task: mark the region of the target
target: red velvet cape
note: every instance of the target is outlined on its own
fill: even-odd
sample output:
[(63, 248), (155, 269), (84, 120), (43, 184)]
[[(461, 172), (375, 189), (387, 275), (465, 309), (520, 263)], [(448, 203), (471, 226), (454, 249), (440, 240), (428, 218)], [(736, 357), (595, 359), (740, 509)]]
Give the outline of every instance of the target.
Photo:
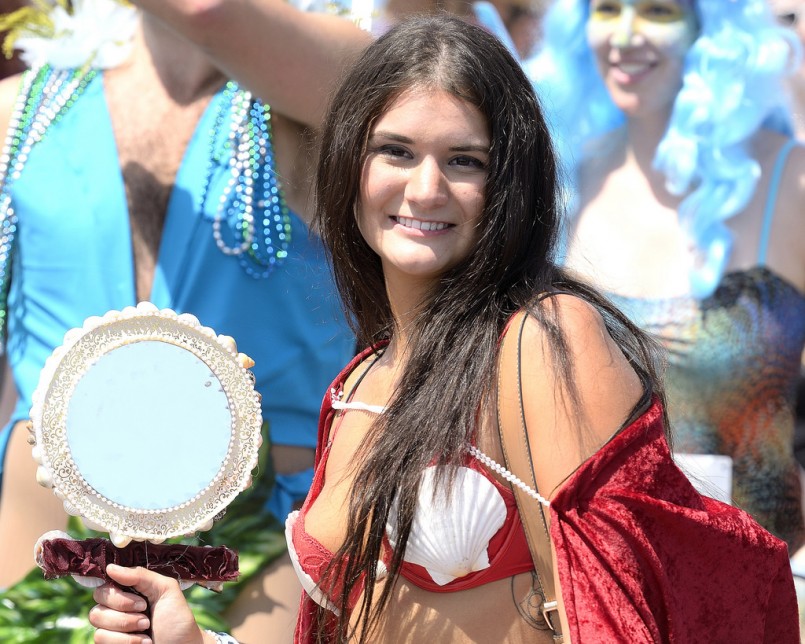
[(796, 598), (786, 544), (763, 529), (746, 512), (699, 494), (674, 464), (663, 432), (661, 407), (657, 401), (640, 418), (605, 445), (573, 474), (551, 501), (551, 536), (556, 552), (564, 602), (573, 642), (783, 643), (799, 644), (799, 626)]

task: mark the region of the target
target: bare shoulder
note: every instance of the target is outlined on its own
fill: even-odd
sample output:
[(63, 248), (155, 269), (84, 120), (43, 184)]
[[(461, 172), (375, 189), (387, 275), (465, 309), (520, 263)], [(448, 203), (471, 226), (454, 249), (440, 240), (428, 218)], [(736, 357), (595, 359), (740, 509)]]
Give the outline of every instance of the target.
[(538, 483), (544, 490), (553, 490), (573, 471), (620, 428), (642, 395), (642, 383), (620, 348), (609, 334), (601, 314), (592, 304), (573, 295), (561, 294), (545, 299), (542, 304), (547, 320), (547, 324), (529, 316), (523, 327), (521, 362), (524, 410), (533, 452), (532, 457), (538, 465)]
[[(4, 140), (19, 93), (21, 76), (17, 75), (0, 80), (0, 133)], [(1, 146), (3, 141), (0, 141)]]

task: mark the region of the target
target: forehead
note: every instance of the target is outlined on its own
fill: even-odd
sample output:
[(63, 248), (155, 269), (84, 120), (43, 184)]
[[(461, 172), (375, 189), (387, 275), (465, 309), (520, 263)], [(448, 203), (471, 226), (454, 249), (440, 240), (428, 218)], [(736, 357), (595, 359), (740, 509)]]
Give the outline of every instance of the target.
[(437, 86), (429, 85), (416, 85), (401, 92), (392, 98), (376, 119), (376, 123), (391, 118), (409, 118), (438, 121), (449, 114), (454, 116), (459, 113), (466, 118), (475, 122), (486, 122), (486, 118), (477, 107), (471, 102)]
[(768, 3), (772, 9), (773, 12), (778, 13), (795, 12), (804, 8), (805, 8), (805, 0), (768, 0)]
[[(693, 9), (694, 4), (694, 0), (616, 0), (620, 4), (633, 6), (651, 4), (668, 4), (675, 5), (687, 10)], [(598, 5), (603, 0), (590, 0), (586, 3), (588, 8)], [(730, 0), (722, 0), (726, 2)], [(800, 0), (804, 2), (805, 0)]]

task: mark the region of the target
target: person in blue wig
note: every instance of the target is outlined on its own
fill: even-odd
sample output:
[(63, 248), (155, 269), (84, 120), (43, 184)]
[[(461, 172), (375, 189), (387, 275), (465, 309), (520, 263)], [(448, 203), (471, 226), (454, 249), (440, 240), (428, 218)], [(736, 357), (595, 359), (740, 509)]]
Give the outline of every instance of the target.
[(543, 48), (526, 66), (542, 98), (562, 154), (567, 188), (566, 265), (604, 289), (615, 303), (664, 344), (668, 352), (667, 387), (677, 458), (705, 490), (749, 511), (763, 526), (787, 542), (791, 555), (805, 543), (800, 470), (792, 451), (795, 391), (805, 339), (805, 225), (801, 210), (805, 191), (805, 151), (795, 142), (783, 84), (785, 75), (796, 67), (800, 53), (796, 38), (778, 25), (764, 0), (556, 0), (543, 20)]

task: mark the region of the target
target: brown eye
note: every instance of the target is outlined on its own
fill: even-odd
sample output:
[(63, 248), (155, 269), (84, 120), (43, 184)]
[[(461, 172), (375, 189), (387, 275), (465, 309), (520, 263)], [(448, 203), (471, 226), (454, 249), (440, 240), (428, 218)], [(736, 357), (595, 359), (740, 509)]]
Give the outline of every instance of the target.
[(783, 25), (788, 27), (792, 27), (796, 25), (798, 21), (798, 14), (795, 12), (791, 12), (787, 13), (778, 14), (777, 17), (778, 21)]
[(621, 14), (621, 3), (617, 2), (603, 0), (594, 4), (592, 8), (591, 15), (594, 18), (601, 20), (606, 20), (616, 18)]
[(640, 3), (638, 9), (639, 15), (649, 21), (664, 23), (678, 21), (684, 18), (684, 10), (680, 5), (674, 2), (652, 1)]

